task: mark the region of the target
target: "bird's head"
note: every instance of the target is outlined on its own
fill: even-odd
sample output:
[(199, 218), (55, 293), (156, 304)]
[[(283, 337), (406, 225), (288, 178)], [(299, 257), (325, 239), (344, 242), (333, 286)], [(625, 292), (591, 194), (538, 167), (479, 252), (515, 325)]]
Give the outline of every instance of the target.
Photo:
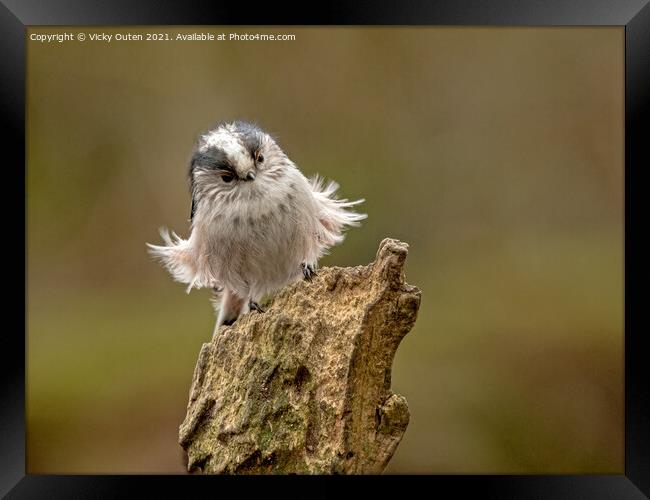
[(263, 182), (265, 177), (272, 175), (287, 165), (288, 158), (270, 135), (255, 125), (247, 122), (236, 121), (220, 124), (201, 136), (191, 160), (189, 174), (193, 196), (200, 197), (206, 193), (216, 194), (220, 192), (247, 189), (254, 184)]

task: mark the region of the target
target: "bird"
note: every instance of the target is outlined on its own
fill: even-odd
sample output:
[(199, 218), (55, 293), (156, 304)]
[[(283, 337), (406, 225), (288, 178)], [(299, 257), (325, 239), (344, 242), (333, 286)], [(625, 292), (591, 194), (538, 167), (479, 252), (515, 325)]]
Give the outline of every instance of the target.
[(368, 215), (355, 212), (353, 207), (364, 202), (364, 198), (353, 201), (337, 198), (338, 183), (332, 181), (326, 182), (318, 173), (308, 179), (282, 149), (274, 137), (252, 122), (237, 120), (220, 123), (199, 136), (191, 155), (188, 174), (191, 198), (190, 217), (190, 235), (186, 240), (162, 226), (159, 231), (164, 245), (147, 244), (150, 255), (161, 263), (176, 281), (187, 285), (187, 294), (193, 289), (210, 288), (217, 318), (213, 334), (217, 335), (220, 325), (231, 326), (241, 315), (251, 312), (264, 313), (260, 303), (263, 298), (288, 284), (304, 279), (311, 281), (317, 274), (318, 261), (333, 246), (342, 243), (347, 228), (359, 225)]

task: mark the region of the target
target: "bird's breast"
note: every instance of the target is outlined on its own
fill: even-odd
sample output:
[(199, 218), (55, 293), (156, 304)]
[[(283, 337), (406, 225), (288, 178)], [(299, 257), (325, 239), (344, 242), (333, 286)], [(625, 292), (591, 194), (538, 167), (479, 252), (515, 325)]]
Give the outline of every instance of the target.
[(280, 286), (295, 276), (309, 251), (313, 238), (315, 216), (307, 199), (289, 185), (287, 189), (277, 189), (266, 192), (259, 190), (242, 191), (238, 196), (225, 201), (213, 214), (205, 228), (208, 235), (206, 253), (214, 273), (222, 283), (236, 290), (245, 288), (262, 289)]

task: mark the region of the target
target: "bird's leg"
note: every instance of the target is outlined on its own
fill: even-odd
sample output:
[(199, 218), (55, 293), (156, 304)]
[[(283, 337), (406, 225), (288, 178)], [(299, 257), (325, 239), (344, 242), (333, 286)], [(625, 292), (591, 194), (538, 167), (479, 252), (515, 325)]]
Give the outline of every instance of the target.
[(305, 280), (311, 281), (313, 277), (317, 275), (317, 273), (315, 270), (314, 266), (311, 264), (301, 263), (301, 269)]
[(251, 297), (249, 300), (249, 308), (252, 312), (254, 310), (258, 312), (259, 313), (264, 313), (265, 311), (266, 310), (262, 309), (260, 305)]
[(246, 303), (245, 299), (239, 296), (229, 289), (225, 288), (223, 291), (223, 295), (219, 307), (219, 313), (214, 332), (215, 335), (220, 325), (224, 325), (228, 326), (233, 324), (237, 319), (241, 313)]

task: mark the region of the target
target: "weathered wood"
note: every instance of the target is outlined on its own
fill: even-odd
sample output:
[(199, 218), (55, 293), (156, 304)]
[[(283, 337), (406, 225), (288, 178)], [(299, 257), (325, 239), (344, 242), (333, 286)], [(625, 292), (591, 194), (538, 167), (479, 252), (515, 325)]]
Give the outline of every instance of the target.
[(404, 282), (404, 265), (409, 245), (392, 239), (385, 239), (380, 243), (375, 263), (351, 268), (322, 268), (311, 282), (303, 281), (290, 285), (277, 294), (262, 313), (253, 312), (240, 317), (234, 325), (220, 328), (211, 342), (203, 345), (194, 373), (186, 418), (180, 428), (180, 443), (188, 455), (188, 470), (209, 473), (303, 473), (307, 474), (356, 473), (380, 473), (390, 460), (408, 425), (409, 413), (405, 397), (391, 393), (391, 369), (395, 352), (401, 340), (415, 322), (420, 302), (420, 290)]

